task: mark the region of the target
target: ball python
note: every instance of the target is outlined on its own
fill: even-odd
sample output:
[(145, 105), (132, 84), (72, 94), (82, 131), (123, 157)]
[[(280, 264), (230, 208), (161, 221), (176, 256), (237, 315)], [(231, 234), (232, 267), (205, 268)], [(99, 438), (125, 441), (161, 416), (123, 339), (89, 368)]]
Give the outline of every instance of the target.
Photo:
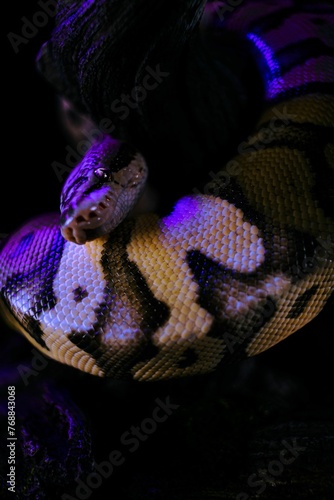
[(2, 243), (0, 257), (0, 282), (2, 311), (13, 326), (23, 332), (29, 341), (48, 357), (93, 375), (148, 381), (210, 373), (230, 358), (257, 355), (284, 339), (317, 316), (333, 293), (334, 275), (334, 133), (334, 47), (331, 32), (334, 20), (334, 9), (329, 3), (306, 3), (296, 8), (293, 2), (208, 2), (204, 20), (245, 39), (261, 72), (264, 88), (263, 111), (252, 134), (241, 143), (235, 155), (200, 192), (181, 197), (167, 216), (149, 213), (128, 217), (127, 212), (138, 197), (147, 175), (144, 157), (132, 147), (108, 136), (96, 141), (65, 182), (61, 198), (61, 212), (38, 216), (24, 224)]

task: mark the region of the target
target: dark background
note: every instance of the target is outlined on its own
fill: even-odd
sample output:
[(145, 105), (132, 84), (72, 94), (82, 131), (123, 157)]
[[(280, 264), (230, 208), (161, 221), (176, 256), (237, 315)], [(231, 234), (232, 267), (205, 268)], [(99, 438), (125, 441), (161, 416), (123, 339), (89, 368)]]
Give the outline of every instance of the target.
[(47, 40), (55, 18), (49, 16), (48, 21), (44, 27), (39, 28), (35, 36), (23, 43), (19, 43), (16, 54), (7, 35), (11, 32), (22, 37), (23, 17), (32, 20), (35, 13), (42, 10), (36, 1), (25, 2), (21, 1), (7, 3), (2, 39), (4, 59), (2, 77), (3, 88), (2, 95), (3, 124), (2, 133), (3, 158), (1, 168), (1, 222), (0, 233), (8, 233), (28, 218), (40, 212), (58, 210), (59, 196), (61, 187), (51, 165), (54, 160), (62, 162), (65, 156), (66, 141), (57, 114), (57, 103), (54, 91), (38, 74), (35, 65), (35, 58), (43, 42)]

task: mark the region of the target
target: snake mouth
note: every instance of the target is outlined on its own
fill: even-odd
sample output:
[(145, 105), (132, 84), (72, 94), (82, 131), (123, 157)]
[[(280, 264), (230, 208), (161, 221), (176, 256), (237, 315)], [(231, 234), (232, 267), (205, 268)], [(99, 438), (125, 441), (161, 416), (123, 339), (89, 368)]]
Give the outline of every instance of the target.
[(106, 226), (109, 222), (114, 209), (114, 204), (112, 199), (106, 195), (102, 200), (96, 203), (92, 203), (86, 201), (74, 211), (70, 209), (61, 218), (61, 233), (66, 240), (79, 244), (83, 244), (105, 234), (107, 231)]

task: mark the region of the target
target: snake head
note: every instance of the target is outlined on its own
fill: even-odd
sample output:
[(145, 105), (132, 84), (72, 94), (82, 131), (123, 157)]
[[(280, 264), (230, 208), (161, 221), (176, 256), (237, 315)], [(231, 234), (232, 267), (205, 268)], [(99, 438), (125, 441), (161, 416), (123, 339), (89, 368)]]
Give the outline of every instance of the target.
[(62, 234), (65, 239), (78, 244), (82, 244), (109, 233), (119, 225), (136, 203), (145, 186), (148, 169), (142, 156), (132, 146), (106, 136), (101, 140), (94, 143), (81, 162), (75, 167), (66, 180), (62, 189), (60, 207), (60, 225)]

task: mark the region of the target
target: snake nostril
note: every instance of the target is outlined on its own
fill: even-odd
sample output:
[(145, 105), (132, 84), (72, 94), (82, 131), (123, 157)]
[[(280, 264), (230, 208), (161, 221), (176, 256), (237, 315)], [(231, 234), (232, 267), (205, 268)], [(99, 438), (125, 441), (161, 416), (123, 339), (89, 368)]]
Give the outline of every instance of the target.
[(90, 219), (95, 218), (97, 217), (97, 213), (94, 211), (90, 211), (88, 216)]
[(75, 220), (76, 220), (77, 223), (84, 222), (85, 222), (85, 218), (81, 215), (80, 215), (78, 216), (77, 216)]

